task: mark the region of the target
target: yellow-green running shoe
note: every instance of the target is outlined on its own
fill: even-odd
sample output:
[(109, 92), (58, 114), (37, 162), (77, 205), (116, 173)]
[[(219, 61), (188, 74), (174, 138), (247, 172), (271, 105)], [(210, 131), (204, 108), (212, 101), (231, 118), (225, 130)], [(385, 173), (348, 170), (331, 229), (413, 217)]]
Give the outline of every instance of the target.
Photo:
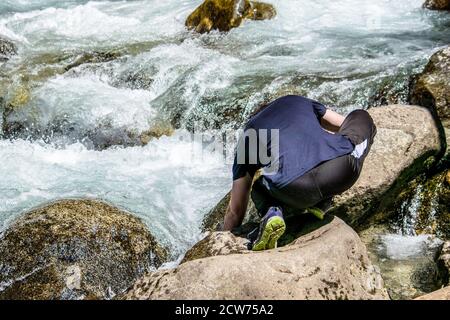
[(308, 212), (312, 214), (318, 218), (318, 219), (323, 220), (325, 215), (325, 212), (320, 209), (316, 207), (311, 207), (306, 209), (307, 211)]
[(258, 251), (276, 248), (278, 239), (283, 235), (286, 229), (286, 225), (283, 217), (281, 209), (277, 207), (271, 207), (263, 218), (260, 224), (258, 236), (253, 245), (252, 250), (254, 251)]

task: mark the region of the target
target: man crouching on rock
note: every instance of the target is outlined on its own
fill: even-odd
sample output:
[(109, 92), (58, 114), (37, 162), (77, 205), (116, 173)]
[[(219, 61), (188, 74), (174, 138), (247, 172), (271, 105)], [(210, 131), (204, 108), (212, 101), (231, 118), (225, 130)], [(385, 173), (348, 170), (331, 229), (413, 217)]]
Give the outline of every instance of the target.
[[(251, 197), (262, 219), (259, 228), (250, 237), (253, 242), (252, 249), (256, 251), (275, 248), (278, 240), (286, 230), (282, 212), (287, 208), (306, 210), (321, 218), (331, 206), (332, 197), (349, 189), (358, 179), (365, 159), (372, 145), (376, 130), (373, 120), (365, 110), (354, 110), (346, 118), (327, 108), (319, 102), (300, 96), (289, 95), (278, 99), (261, 108), (257, 113), (250, 118), (238, 143), (233, 166), (233, 183), (230, 201), (224, 221), (224, 230), (228, 231), (241, 225), (246, 211), (251, 189)], [(262, 175), (253, 182), (256, 173), (260, 168)]]

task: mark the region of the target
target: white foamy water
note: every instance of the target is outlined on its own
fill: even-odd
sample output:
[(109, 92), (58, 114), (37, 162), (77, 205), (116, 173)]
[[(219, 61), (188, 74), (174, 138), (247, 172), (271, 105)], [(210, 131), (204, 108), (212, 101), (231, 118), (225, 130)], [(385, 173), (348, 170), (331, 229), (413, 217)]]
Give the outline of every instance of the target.
[(140, 130), (148, 129), (150, 120), (152, 119), (153, 113), (150, 105), (151, 97), (150, 92), (143, 90), (130, 90), (113, 88), (104, 82), (92, 77), (65, 78), (61, 77), (51, 79), (35, 92), (34, 100), (30, 101), (30, 108), (35, 108), (32, 113), (40, 113), (41, 125), (46, 126), (53, 122), (56, 115), (60, 114), (64, 114), (66, 119), (72, 122), (79, 123), (88, 126), (94, 125), (101, 121), (108, 121), (114, 126), (133, 125), (135, 129)]
[(217, 202), (223, 194), (224, 188), (229, 182), (228, 174), (221, 158), (209, 153), (198, 153), (194, 142), (189, 141), (184, 134), (179, 133), (171, 137), (154, 141), (144, 147), (122, 148), (112, 148), (101, 152), (86, 149), (82, 144), (69, 145), (62, 149), (39, 143), (32, 143), (21, 140), (12, 142), (0, 141), (0, 152), (2, 176), (0, 183), (0, 216), (2, 221), (7, 222), (23, 210), (53, 199), (77, 197), (101, 198), (129, 210), (143, 218), (157, 238), (164, 244), (169, 245), (179, 253), (180, 247), (185, 249), (200, 235), (199, 227), (203, 214), (210, 209), (211, 204)]
[(425, 234), (413, 236), (397, 234), (385, 234), (379, 236), (378, 250), (381, 255), (393, 260), (404, 260), (417, 258), (421, 258), (425, 256), (433, 256), (437, 248), (442, 244), (442, 240), (437, 238), (432, 235), (427, 235)]
[[(31, 133), (31, 140), (0, 140), (0, 225), (6, 223), (23, 211), (50, 200), (68, 197), (99, 197), (125, 208), (145, 219), (158, 239), (181, 253), (198, 238), (201, 218), (229, 188), (231, 178), (228, 165), (214, 155), (186, 160), (186, 149), (191, 145), (174, 137), (152, 141), (148, 146), (92, 150), (85, 137), (94, 134), (110, 135), (146, 131), (157, 118), (170, 118), (182, 129), (197, 121), (207, 128), (220, 128), (237, 126), (258, 103), (284, 89), (295, 88), (298, 92), (321, 101), (345, 112), (366, 105), (369, 97), (387, 82), (393, 83), (395, 88), (404, 88), (411, 73), (421, 70), (431, 53), (450, 42), (449, 14), (422, 10), (423, 0), (374, 1), (368, 0), (272, 0), (278, 14), (274, 20), (248, 22), (226, 34), (216, 32), (206, 35), (196, 35), (186, 31), (184, 20), (201, 1), (192, 0), (142, 1), (99, 1), (9, 0), (0, 2), (0, 34), (16, 41), (19, 54), (0, 67), (0, 92), (10, 93), (25, 84), (30, 93), (30, 101), (18, 111), (9, 116), (8, 121), (21, 123), (25, 129), (40, 129)], [(78, 66), (66, 73), (61, 71), (83, 53), (91, 52), (117, 52), (121, 57), (112, 61)], [(38, 132), (60, 128), (68, 138), (66, 144), (44, 144)]]

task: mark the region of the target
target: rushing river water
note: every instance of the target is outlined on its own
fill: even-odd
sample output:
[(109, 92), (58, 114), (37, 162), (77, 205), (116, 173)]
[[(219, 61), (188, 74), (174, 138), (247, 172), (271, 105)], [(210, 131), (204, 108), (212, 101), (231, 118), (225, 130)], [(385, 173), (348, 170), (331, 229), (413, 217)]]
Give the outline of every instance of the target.
[[(196, 146), (182, 135), (182, 128), (191, 128), (195, 121), (203, 129), (236, 128), (258, 103), (294, 88), (300, 93), (322, 101), (344, 112), (367, 105), (370, 97), (388, 82), (392, 82), (391, 90), (403, 91), (410, 75), (421, 70), (431, 53), (450, 42), (449, 14), (422, 10), (423, 0), (344, 0), (266, 1), (274, 4), (278, 12), (277, 18), (269, 21), (248, 22), (226, 34), (195, 35), (185, 30), (184, 19), (201, 2), (192, 0), (142, 1), (77, 1), (22, 0), (0, 2), (0, 34), (14, 40), (18, 47), (18, 55), (2, 65), (0, 75), (0, 92), (5, 101), (22, 101), (4, 121), (20, 125), (17, 134), (0, 139), (0, 227), (25, 210), (51, 200), (70, 197), (99, 197), (127, 209), (143, 218), (160, 241), (171, 247), (175, 257), (183, 252), (198, 238), (201, 219), (229, 188), (231, 181), (228, 164), (215, 154), (193, 152)], [(172, 136), (152, 140), (146, 147), (122, 142), (131, 133), (138, 135), (167, 118), (176, 124), (178, 131)], [(96, 63), (74, 64), (83, 54), (97, 52), (102, 58)], [(114, 142), (110, 148), (98, 142), (112, 136)]]

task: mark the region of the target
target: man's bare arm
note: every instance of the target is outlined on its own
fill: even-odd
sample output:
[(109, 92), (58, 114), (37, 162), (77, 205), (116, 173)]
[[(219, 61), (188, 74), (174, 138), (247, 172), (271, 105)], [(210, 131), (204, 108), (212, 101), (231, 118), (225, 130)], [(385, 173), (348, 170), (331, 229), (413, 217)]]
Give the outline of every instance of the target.
[(337, 132), (341, 126), (345, 119), (345, 117), (329, 109), (328, 108), (326, 112), (324, 115), (321, 120), (321, 124), (325, 129), (333, 132)]
[(247, 209), (252, 182), (251, 176), (247, 174), (246, 176), (238, 179), (233, 182), (230, 202), (228, 206), (224, 221), (224, 225), (223, 227), (224, 231), (231, 231), (232, 229), (241, 225)]

